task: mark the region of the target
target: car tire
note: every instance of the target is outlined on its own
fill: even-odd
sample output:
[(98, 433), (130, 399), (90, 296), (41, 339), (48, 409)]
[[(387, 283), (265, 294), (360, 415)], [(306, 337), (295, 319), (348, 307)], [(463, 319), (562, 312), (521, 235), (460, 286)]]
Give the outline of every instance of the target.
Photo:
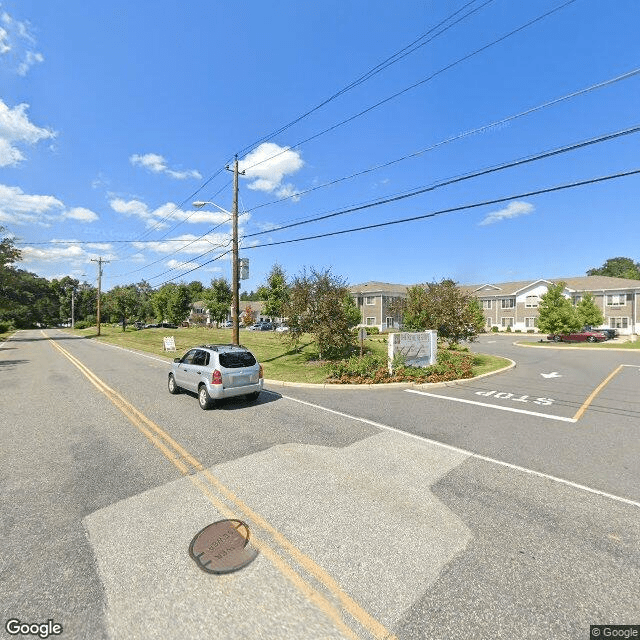
[(175, 395), (179, 394), (181, 391), (180, 387), (178, 387), (175, 381), (173, 374), (169, 374), (168, 381), (168, 389), (170, 394)]
[(593, 343), (597, 341), (597, 338), (595, 336), (591, 336), (588, 338), (588, 342)]
[(198, 401), (200, 406), (203, 410), (207, 410), (212, 408), (214, 404), (214, 400), (209, 395), (205, 385), (201, 384), (198, 390)]
[(556, 342), (561, 342), (562, 340), (561, 336), (557, 335), (555, 335), (553, 339), (555, 343)]
[(253, 401), (257, 400), (261, 392), (257, 391), (255, 392), (254, 392), (247, 394), (247, 398), (251, 401)]

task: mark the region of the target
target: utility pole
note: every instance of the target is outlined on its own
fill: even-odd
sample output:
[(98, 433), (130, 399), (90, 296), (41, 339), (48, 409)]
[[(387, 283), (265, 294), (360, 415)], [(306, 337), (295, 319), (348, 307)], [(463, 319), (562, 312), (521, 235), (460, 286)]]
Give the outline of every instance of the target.
[[(239, 270), (238, 247), (238, 179), (239, 173), (245, 174), (238, 171), (238, 158), (236, 154), (235, 158), (233, 171), (234, 175), (234, 186), (232, 216), (232, 326), (232, 343), (236, 345), (240, 344), (239, 337)], [(229, 167), (225, 167), (230, 171)]]
[(101, 328), (101, 320), (100, 316), (101, 304), (101, 287), (102, 267), (103, 263), (108, 263), (111, 261), (105, 260), (104, 261), (100, 255), (99, 259), (91, 259), (92, 262), (98, 263), (98, 281), (97, 304), (97, 335), (100, 336)]

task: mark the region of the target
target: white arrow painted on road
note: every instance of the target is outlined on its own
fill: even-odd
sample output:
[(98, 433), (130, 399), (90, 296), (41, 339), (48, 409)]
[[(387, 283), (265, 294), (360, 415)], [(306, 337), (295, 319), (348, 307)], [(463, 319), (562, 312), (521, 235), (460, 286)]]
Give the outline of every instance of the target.
[(552, 372), (547, 374), (543, 373), (539, 374), (545, 378), (558, 378), (563, 376), (557, 372)]

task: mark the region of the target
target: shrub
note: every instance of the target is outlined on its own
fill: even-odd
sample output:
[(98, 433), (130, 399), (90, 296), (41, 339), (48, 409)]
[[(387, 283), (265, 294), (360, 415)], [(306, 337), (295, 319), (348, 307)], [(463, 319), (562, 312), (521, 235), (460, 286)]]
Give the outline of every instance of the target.
[(12, 328), (11, 324), (7, 321), (0, 321), (0, 333), (4, 333), (8, 332), (13, 329)]
[(467, 352), (456, 350), (441, 349), (438, 353), (436, 364), (429, 367), (421, 368), (407, 366), (402, 357), (397, 357), (393, 363), (393, 374), (389, 374), (386, 359), (372, 354), (367, 354), (363, 356), (353, 356), (347, 360), (330, 363), (328, 367), (329, 373), (327, 381), (337, 383), (353, 383), (370, 384), (396, 382), (432, 383), (472, 377), (473, 355)]
[[(90, 320), (83, 320), (79, 321), (75, 321), (74, 325), (76, 329), (85, 329), (91, 327), (95, 325), (95, 322), (91, 322)], [(118, 326), (120, 325), (115, 325)]]
[(499, 329), (497, 326), (493, 325), (491, 328), (491, 332), (496, 333), (500, 330)]
[(507, 326), (506, 331), (507, 333), (511, 333), (512, 331), (511, 326)]

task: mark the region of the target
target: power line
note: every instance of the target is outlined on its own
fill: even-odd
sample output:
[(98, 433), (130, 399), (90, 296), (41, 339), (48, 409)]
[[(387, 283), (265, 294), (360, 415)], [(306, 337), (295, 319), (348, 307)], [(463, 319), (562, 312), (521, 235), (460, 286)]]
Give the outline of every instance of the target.
[(265, 203), (257, 205), (247, 210), (248, 213), (264, 207), (280, 203), (339, 183), (348, 180), (370, 173), (419, 156), (445, 145), (456, 141), (506, 124), (517, 119), (562, 102), (627, 79), (640, 74), (640, 67), (631, 71), (551, 100), (521, 112), (464, 132), (437, 142), (426, 148), (348, 175), (340, 177), (320, 185)]
[[(509, 122), (562, 102), (611, 85), (635, 76), (640, 73), (640, 67), (633, 70), (590, 86), (553, 99), (524, 111), (462, 133), (438, 142), (427, 148), (390, 161), (351, 175), (342, 177), (335, 180), (289, 197), (300, 195), (353, 178), (425, 153), (463, 138)], [(260, 205), (246, 211), (242, 215), (269, 204), (273, 204), (289, 199), (284, 197), (283, 199)], [(140, 271), (159, 262), (169, 256), (164, 257), (135, 271), (120, 275), (126, 275)], [(213, 227), (191, 243), (203, 238), (218, 227)], [(174, 255), (180, 252), (181, 248), (168, 255)], [(310, 218), (308, 216), (302, 220)]]
[(414, 89), (432, 80), (447, 71), (481, 53), (542, 20), (576, 2), (578, 0), (568, 0), (563, 4), (546, 12), (504, 35), (443, 67), (429, 76), (412, 84), (397, 92), (357, 113), (287, 148), (244, 169), (248, 170), (280, 156), (291, 149), (295, 149), (336, 129), (364, 115)]
[(353, 228), (287, 240), (244, 247), (246, 250), (292, 243), (350, 233), (431, 218), (439, 215), (506, 202), (511, 200), (560, 191), (630, 176), (640, 173), (640, 168), (629, 171), (561, 185), (512, 195), (500, 198), (462, 206), (444, 209), (416, 216)]
[[(460, 22), (474, 14), (495, 0), (487, 0), (480, 6), (472, 10), (437, 33), (431, 38), (425, 42), (419, 42), (445, 24), (478, 0), (471, 0), (418, 38), (383, 61), (352, 82), (321, 102), (317, 105), (285, 125), (245, 147), (236, 155), (244, 155), (263, 142), (270, 139), (283, 132), (348, 91), (365, 82), (382, 71), (430, 42)], [(185, 199), (152, 227), (138, 237), (143, 238), (159, 227), (161, 223), (171, 218), (178, 210), (202, 191), (212, 180), (223, 172), (224, 168), (220, 168), (213, 174), (193, 193)], [(184, 220), (180, 221), (166, 233), (164, 237), (188, 219), (188, 217)], [(227, 183), (214, 196), (208, 199), (213, 199), (231, 183)], [(233, 160), (229, 159), (225, 166)]]
[(292, 223), (267, 230), (244, 235), (244, 238), (254, 237), (324, 220), (334, 217), (413, 197), (453, 184), (492, 173), (551, 157), (636, 133), (640, 132), (640, 124), (630, 128), (540, 153), (513, 161), (485, 168), (474, 172), (461, 175), (427, 186), (416, 189), (400, 194), (372, 201), (309, 219)]
[(282, 133), (313, 113), (317, 111), (340, 96), (370, 79), (385, 69), (406, 57), (421, 47), (425, 46), (460, 22), (477, 12), (494, 1), (488, 0), (443, 29), (423, 43), (422, 40), (477, 1), (472, 0), (423, 34), (408, 45), (393, 54), (350, 83), (288, 123), (248, 145), (238, 152), (238, 155), (246, 155), (262, 143), (267, 141)]

